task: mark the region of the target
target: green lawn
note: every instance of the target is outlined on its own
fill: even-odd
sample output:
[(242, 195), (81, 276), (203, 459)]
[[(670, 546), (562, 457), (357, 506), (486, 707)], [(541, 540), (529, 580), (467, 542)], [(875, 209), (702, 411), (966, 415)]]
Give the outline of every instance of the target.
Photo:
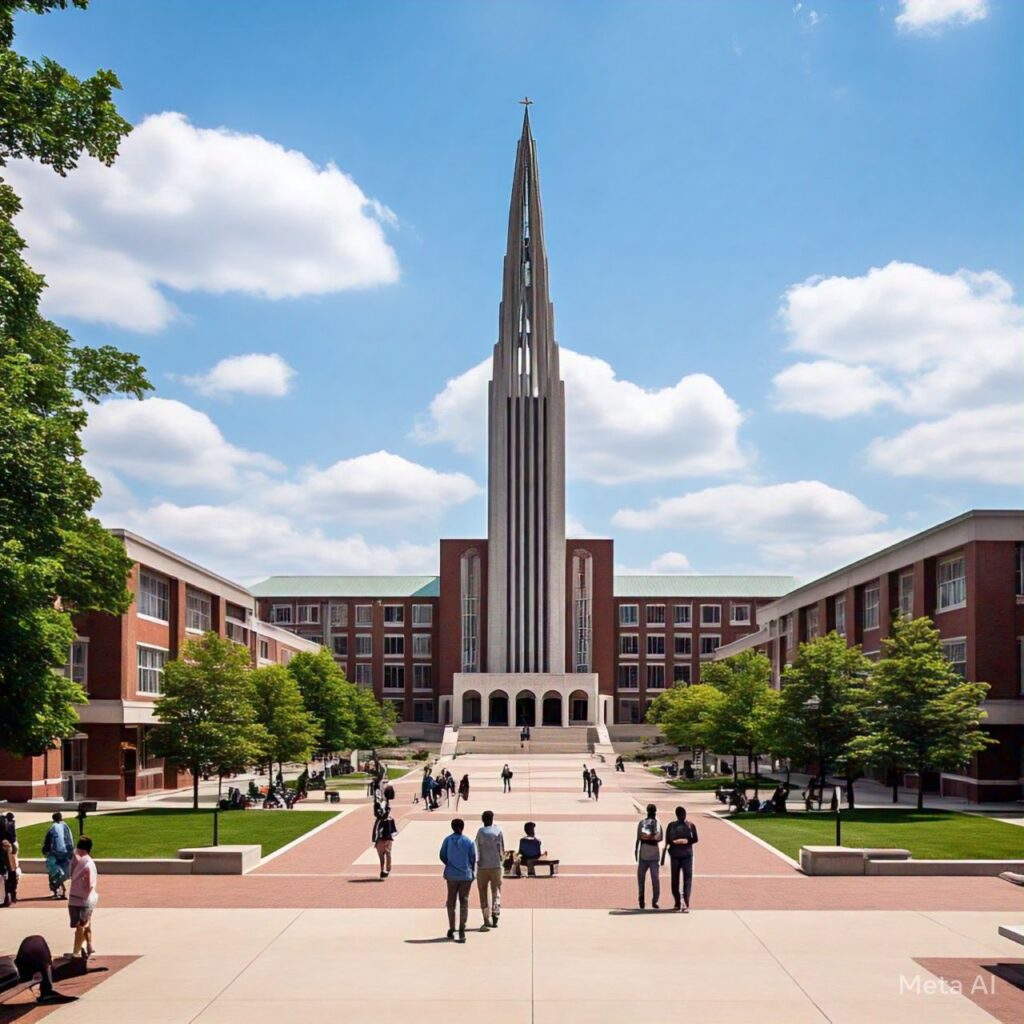
[[(987, 859), (1024, 858), (1024, 827), (1012, 825), (993, 819), (951, 811), (863, 809), (842, 812), (842, 844), (849, 847), (898, 848), (908, 849), (913, 857), (919, 859)], [(802, 845), (833, 845), (835, 841), (835, 816), (830, 813), (798, 813), (778, 816), (774, 815), (736, 814), (729, 819), (797, 860)]]
[[(212, 811), (161, 808), (89, 816), (85, 833), (94, 840), (93, 856), (100, 858), (174, 858), (179, 848), (212, 845)], [(219, 823), (219, 842), (224, 845), (239, 844), (259, 844), (265, 856), (335, 816), (337, 812), (271, 810), (221, 812)], [(23, 857), (38, 857), (49, 822), (18, 829), (18, 836)], [(77, 838), (77, 821), (69, 817), (68, 822)]]

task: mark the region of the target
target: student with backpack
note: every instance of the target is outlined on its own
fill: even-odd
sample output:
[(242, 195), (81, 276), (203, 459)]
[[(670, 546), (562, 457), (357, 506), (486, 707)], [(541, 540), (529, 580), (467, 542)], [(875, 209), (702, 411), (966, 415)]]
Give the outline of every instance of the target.
[(507, 793), (511, 791), (511, 780), (513, 776), (513, 773), (508, 764), (506, 762), (501, 772), (501, 776), (503, 784), (503, 792)]
[(652, 907), (659, 910), (660, 884), (659, 871), (660, 847), (663, 837), (663, 831), (656, 817), (657, 811), (655, 804), (648, 804), (646, 810), (646, 817), (638, 824), (635, 845), (635, 858), (637, 862), (638, 904), (640, 909), (645, 909), (645, 897), (646, 875), (651, 874)]
[(66, 899), (66, 882), (70, 876), (71, 860), (75, 844), (71, 831), (60, 811), (55, 811), (52, 816), (53, 823), (45, 835), (41, 852), (45, 858), (51, 893), (55, 899)]
[(375, 820), (371, 837), (380, 862), (380, 880), (386, 879), (389, 875), (392, 867), (392, 849), (394, 836), (397, 832), (397, 827), (391, 815), (388, 804), (384, 804)]
[(591, 770), (590, 782), (591, 792), (595, 801), (599, 800), (600, 789), (603, 784), (603, 782), (596, 772), (596, 769)]
[[(681, 806), (675, 809), (676, 820), (670, 823), (666, 831), (664, 848), (660, 862), (664, 864), (665, 854), (669, 854), (671, 867), (671, 886), (674, 899), (674, 910), (689, 913), (693, 868), (693, 847), (698, 841), (697, 828), (687, 820), (687, 810)], [(680, 893), (680, 872), (683, 876), (683, 887)]]

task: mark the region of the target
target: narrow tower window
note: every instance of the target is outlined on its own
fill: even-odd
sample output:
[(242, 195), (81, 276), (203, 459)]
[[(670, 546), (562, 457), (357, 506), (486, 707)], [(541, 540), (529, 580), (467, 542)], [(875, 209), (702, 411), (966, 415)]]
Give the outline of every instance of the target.
[(577, 549), (573, 555), (573, 633), (574, 671), (578, 673), (591, 673), (592, 657), (592, 556), (587, 550)]
[(479, 672), (479, 606), (480, 584), (480, 560), (476, 549), (470, 549), (463, 554), (461, 560), (461, 596), (462, 618), (461, 658), (462, 672)]

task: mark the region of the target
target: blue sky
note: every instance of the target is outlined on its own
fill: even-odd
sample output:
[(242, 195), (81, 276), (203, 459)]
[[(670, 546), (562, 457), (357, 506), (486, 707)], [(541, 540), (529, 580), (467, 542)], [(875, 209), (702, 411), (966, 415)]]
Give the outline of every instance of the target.
[(273, 572), (434, 570), (437, 536), (481, 536), (485, 522), (482, 391), (496, 327), (508, 195), (524, 92), (533, 97), (558, 340), (564, 350), (570, 413), (569, 507), (574, 529), (616, 538), (617, 563), (630, 570), (821, 572), (970, 507), (1019, 507), (1024, 438), (1024, 322), (1019, 297), (1024, 231), (1021, 70), (1024, 6), (1007, 0), (779, 2), (208, 3), (94, 0), (89, 12), (19, 17), (17, 46), (56, 58), (82, 75), (104, 65), (121, 75), (120, 109), (137, 127), (112, 171), (86, 165), (63, 181), (34, 167), (9, 168), (27, 206), (19, 225), (52, 285), (48, 311), (85, 343), (112, 342), (142, 354), (157, 399), (96, 409), (87, 437), (90, 465), (106, 484), (100, 514), (245, 581)]

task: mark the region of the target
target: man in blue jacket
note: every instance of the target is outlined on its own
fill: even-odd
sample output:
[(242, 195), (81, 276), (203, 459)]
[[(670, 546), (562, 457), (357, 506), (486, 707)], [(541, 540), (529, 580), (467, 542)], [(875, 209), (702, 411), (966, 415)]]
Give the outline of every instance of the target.
[(460, 911), (457, 942), (465, 942), (465, 931), (468, 918), (470, 892), (475, 874), (476, 858), (475, 843), (463, 834), (465, 825), (462, 819), (457, 818), (451, 821), (452, 833), (444, 839), (440, 849), (440, 860), (445, 866), (443, 875), (447, 884), (447, 899), (446, 904), (449, 926), (446, 938), (453, 939), (456, 933), (455, 914), (456, 899), (459, 903)]

